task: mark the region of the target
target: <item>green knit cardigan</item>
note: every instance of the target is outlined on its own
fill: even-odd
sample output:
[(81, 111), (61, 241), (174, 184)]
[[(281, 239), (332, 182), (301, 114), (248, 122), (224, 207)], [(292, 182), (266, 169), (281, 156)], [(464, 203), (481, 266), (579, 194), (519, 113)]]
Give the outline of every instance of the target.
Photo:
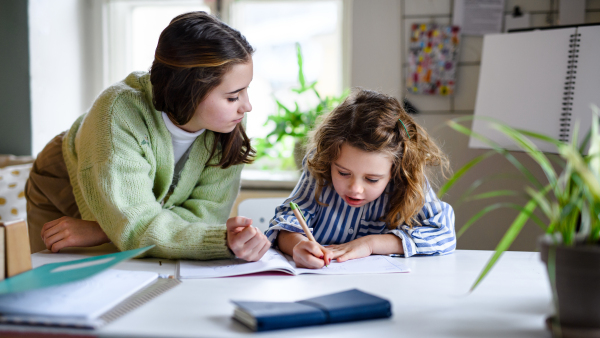
[[(233, 257), (226, 244), (226, 229), (225, 224), (239, 190), (242, 165), (236, 165), (225, 169), (207, 165), (215, 134), (207, 130), (194, 142), (176, 188), (167, 197), (174, 174), (174, 157), (171, 137), (159, 111), (154, 108), (149, 73), (134, 72), (123, 81), (108, 88), (97, 98), (89, 112), (77, 119), (63, 140), (63, 154), (68, 170), (76, 201), (83, 219), (97, 221), (110, 239), (122, 251), (155, 244), (155, 248), (147, 252), (147, 256), (175, 259), (212, 259)], [(219, 157), (215, 156), (210, 163), (218, 163)]]

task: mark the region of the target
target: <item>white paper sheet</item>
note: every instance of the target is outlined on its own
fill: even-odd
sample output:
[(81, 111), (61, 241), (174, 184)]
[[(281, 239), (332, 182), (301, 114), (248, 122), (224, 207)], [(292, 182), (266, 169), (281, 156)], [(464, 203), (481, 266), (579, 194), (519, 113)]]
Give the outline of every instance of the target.
[(381, 255), (375, 255), (357, 259), (351, 260), (341, 263), (333, 260), (330, 265), (321, 269), (316, 269), (296, 268), (297, 274), (328, 274), (332, 275), (349, 274), (365, 274), (388, 273), (396, 273), (409, 272), (409, 268), (397, 258)]
[(230, 259), (220, 260), (200, 261), (180, 260), (178, 263), (178, 277), (184, 279), (189, 278), (209, 278), (231, 276), (249, 274), (258, 272), (273, 271), (279, 271), (294, 274), (294, 269), (283, 255), (279, 254), (277, 250), (273, 249), (269, 249), (259, 261), (255, 262), (250, 262), (240, 259)]
[(409, 268), (398, 259), (387, 256), (372, 256), (340, 263), (332, 261), (330, 265), (321, 269), (311, 269), (297, 268), (291, 257), (285, 255), (274, 249), (270, 249), (259, 262), (247, 262), (240, 259), (224, 260), (202, 261), (192, 261), (182, 260), (178, 262), (178, 274), (181, 279), (204, 278), (210, 278), (243, 275), (260, 272), (275, 271), (285, 272), (293, 275), (304, 274), (358, 274), (381, 273), (394, 273), (409, 272)]
[(504, 14), (504, 0), (454, 0), (453, 17), (453, 25), (460, 26), (462, 35), (483, 35), (493, 33), (500, 33), (502, 28), (502, 21)]

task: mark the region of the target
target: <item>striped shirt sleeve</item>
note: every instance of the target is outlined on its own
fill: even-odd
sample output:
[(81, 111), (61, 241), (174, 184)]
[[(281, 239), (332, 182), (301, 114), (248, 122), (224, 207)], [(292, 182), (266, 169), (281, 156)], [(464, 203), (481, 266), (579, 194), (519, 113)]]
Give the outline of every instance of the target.
[(456, 247), (456, 239), (454, 226), (455, 222), (455, 217), (453, 209), (449, 204), (439, 200), (430, 185), (427, 183), (428, 189), (424, 205), (416, 217), (419, 225), (413, 225), (412, 230), (408, 225), (404, 224), (393, 230), (386, 231), (397, 236), (402, 240), (404, 252), (404, 257), (409, 257), (415, 255), (442, 255), (452, 253)]
[(306, 219), (306, 223), (311, 229), (311, 221), (314, 217), (320, 206), (316, 202), (314, 198), (314, 190), (317, 182), (307, 170), (304, 169), (299, 181), (289, 197), (285, 200), (283, 204), (277, 207), (275, 211), (275, 215), (270, 222), (269, 227), (265, 234), (272, 243), (275, 241), (280, 230), (300, 233), (304, 234), (303, 230), (290, 207), (288, 203), (293, 202), (297, 204)]

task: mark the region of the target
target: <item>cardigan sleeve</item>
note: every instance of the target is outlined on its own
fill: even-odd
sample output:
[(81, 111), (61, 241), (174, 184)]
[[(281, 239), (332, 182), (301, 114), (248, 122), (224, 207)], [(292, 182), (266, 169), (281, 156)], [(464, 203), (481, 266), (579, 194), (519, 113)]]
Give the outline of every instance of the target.
[(455, 217), (453, 209), (449, 204), (439, 200), (428, 182), (427, 185), (428, 189), (426, 195), (425, 202), (420, 212), (416, 215), (416, 219), (419, 224), (413, 225), (412, 228), (404, 224), (393, 230), (386, 230), (386, 233), (390, 233), (399, 237), (402, 241), (404, 252), (404, 257), (409, 257), (415, 255), (440, 255), (452, 253), (455, 249), (456, 245), (456, 240), (454, 224), (455, 222)]
[[(225, 224), (239, 188), (241, 165), (224, 168), (205, 166), (209, 151), (203, 152), (198, 164), (198, 178), (181, 188), (190, 192), (180, 192), (188, 198), (176, 206), (162, 206), (166, 191), (156, 187), (168, 187), (171, 183), (169, 177), (156, 173), (173, 164), (159, 156), (169, 148), (157, 148), (171, 143), (158, 140), (162, 137), (155, 128), (153, 117), (160, 114), (150, 114), (151, 103), (130, 92), (112, 99), (99, 99), (85, 119), (78, 120), (79, 129), (72, 127), (73, 138), (68, 139), (64, 146), (74, 193), (83, 218), (97, 221), (110, 239), (122, 251), (152, 245), (156, 245), (146, 255), (172, 259), (208, 259), (229, 258), (233, 256), (227, 246)], [(158, 117), (155, 123), (164, 123)]]
[(241, 173), (243, 165), (235, 165), (222, 170), (219, 166), (206, 166), (201, 175), (189, 198), (179, 206), (175, 206), (169, 209), (188, 222), (200, 222), (208, 217), (216, 219), (218, 222), (225, 223), (229, 216), (240, 189)]
[[(135, 161), (115, 156), (108, 161), (96, 164), (79, 172), (79, 179), (82, 193), (88, 207), (107, 235), (120, 250), (128, 250), (154, 244), (156, 247), (148, 252), (150, 256), (174, 259), (207, 259), (228, 258), (232, 256), (226, 244), (226, 229), (224, 224), (202, 222), (202, 217), (191, 217), (189, 209), (182, 207), (175, 211), (162, 208), (152, 191), (152, 182), (148, 173), (150, 166), (142, 161)], [(184, 203), (195, 204), (197, 210), (208, 213), (218, 210), (229, 210), (230, 201), (225, 202), (224, 197), (220, 200), (213, 200), (209, 198), (202, 200), (192, 198)]]

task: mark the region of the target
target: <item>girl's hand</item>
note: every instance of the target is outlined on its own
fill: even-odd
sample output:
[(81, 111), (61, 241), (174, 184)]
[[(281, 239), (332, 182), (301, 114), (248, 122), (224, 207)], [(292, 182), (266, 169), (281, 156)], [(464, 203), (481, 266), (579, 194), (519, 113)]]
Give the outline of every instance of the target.
[(332, 250), (333, 254), (333, 258), (339, 262), (343, 262), (348, 260), (366, 257), (373, 254), (372, 244), (372, 240), (373, 236), (366, 236), (354, 240), (347, 243), (336, 245), (329, 245), (328, 249)]
[(59, 252), (62, 248), (71, 247), (88, 247), (95, 246), (110, 242), (110, 240), (96, 221), (87, 221), (66, 216), (55, 220), (44, 224), (41, 233), (42, 238), (47, 248), (53, 252)]
[(305, 268), (319, 269), (326, 265), (329, 265), (333, 257), (333, 253), (319, 244), (308, 240), (303, 240), (294, 246), (293, 251), (293, 257), (294, 261), (298, 267)]
[(229, 218), (226, 224), (227, 230), (227, 245), (237, 257), (249, 261), (259, 261), (271, 246), (271, 244), (267, 237), (256, 228), (251, 226), (252, 220), (245, 217), (238, 216), (236, 217)]

